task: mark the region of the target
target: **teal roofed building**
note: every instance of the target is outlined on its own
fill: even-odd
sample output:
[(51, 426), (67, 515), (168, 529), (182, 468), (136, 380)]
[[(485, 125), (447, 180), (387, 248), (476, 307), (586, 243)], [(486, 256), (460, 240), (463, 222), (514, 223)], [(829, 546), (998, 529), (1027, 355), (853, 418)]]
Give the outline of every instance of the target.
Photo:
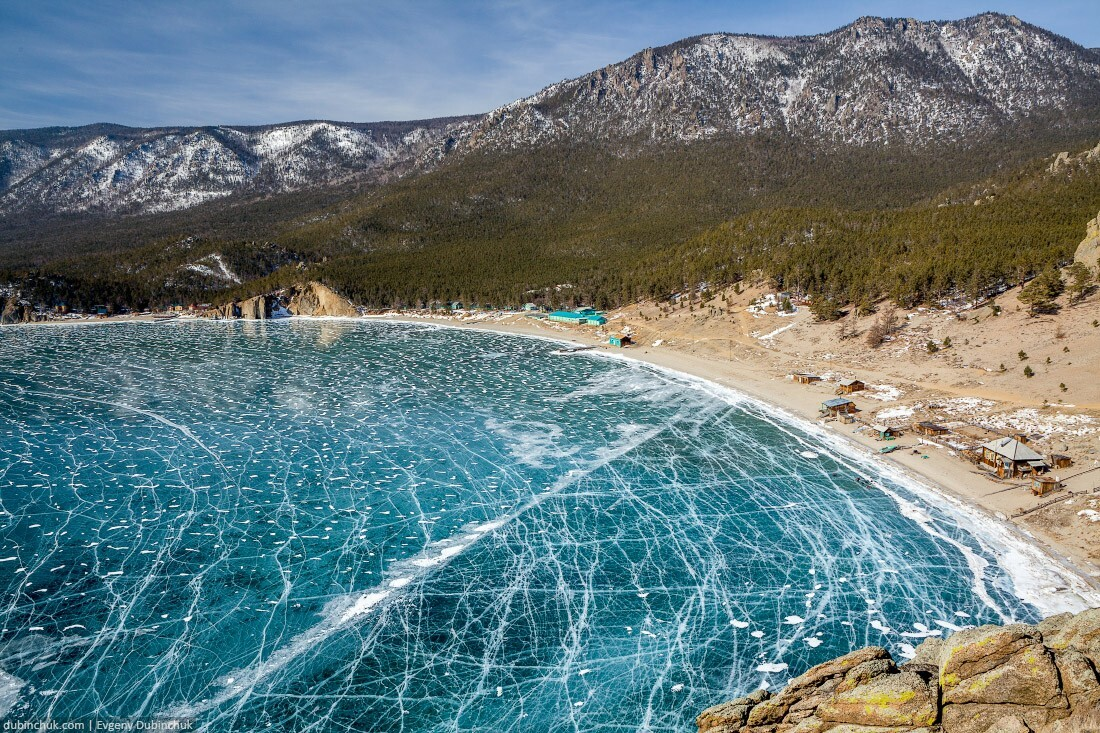
[(590, 307), (576, 311), (567, 311), (561, 310), (550, 313), (548, 319), (552, 321), (580, 325), (588, 324), (591, 325), (602, 325), (607, 323), (607, 319)]

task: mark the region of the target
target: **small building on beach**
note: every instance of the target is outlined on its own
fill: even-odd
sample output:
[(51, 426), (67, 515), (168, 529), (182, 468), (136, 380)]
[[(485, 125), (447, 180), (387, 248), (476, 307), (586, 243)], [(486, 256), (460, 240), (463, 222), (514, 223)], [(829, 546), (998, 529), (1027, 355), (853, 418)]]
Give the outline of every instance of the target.
[(1063, 488), (1061, 482), (1055, 477), (1047, 475), (1033, 475), (1031, 483), (1031, 491), (1033, 495), (1041, 497), (1058, 489)]
[(842, 414), (846, 415), (856, 411), (856, 407), (854, 402), (847, 398), (840, 397), (827, 400), (822, 403), (819, 411), (824, 415), (835, 417)]
[(881, 424), (873, 424), (869, 426), (871, 431), (877, 434), (880, 440), (892, 439), (897, 437), (901, 434), (901, 430)]
[(838, 394), (851, 394), (855, 392), (862, 391), (866, 389), (865, 383), (857, 379), (850, 379), (841, 381), (836, 392)]
[(1067, 468), (1073, 466), (1073, 461), (1071, 457), (1063, 454), (1052, 454), (1050, 457), (1050, 464), (1052, 468)]
[(800, 384), (809, 384), (823, 380), (820, 376), (808, 373), (794, 373), (792, 376), (793, 381)]
[(621, 333), (611, 334), (609, 338), (609, 345), (621, 348), (625, 346), (633, 343), (630, 335)]
[(944, 426), (928, 421), (923, 421), (913, 425), (914, 431), (922, 435), (933, 437), (949, 434), (950, 429)]
[(1014, 478), (1027, 474), (1045, 471), (1049, 467), (1043, 457), (1023, 443), (1015, 438), (999, 438), (981, 445), (977, 450), (979, 462), (994, 469), (1000, 478)]

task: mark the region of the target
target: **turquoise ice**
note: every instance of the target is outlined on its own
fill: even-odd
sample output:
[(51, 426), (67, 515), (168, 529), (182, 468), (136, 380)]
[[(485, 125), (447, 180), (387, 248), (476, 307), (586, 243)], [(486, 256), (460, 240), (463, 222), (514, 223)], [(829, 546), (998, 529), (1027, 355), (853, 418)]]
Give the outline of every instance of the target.
[(874, 474), (761, 406), (642, 365), (586, 354), (561, 354), (552, 342), (495, 334), (359, 321), (292, 321), (263, 323), (172, 323), (2, 329), (0, 338), (0, 669), (24, 682), (9, 718), (23, 719), (194, 717), (205, 730), (530, 731), (686, 731), (701, 708), (764, 684), (776, 687), (809, 666), (861, 645), (881, 644), (902, 655), (925, 636), (953, 626), (1036, 617), (1036, 609), (1021, 600), (992, 550), (899, 479)]

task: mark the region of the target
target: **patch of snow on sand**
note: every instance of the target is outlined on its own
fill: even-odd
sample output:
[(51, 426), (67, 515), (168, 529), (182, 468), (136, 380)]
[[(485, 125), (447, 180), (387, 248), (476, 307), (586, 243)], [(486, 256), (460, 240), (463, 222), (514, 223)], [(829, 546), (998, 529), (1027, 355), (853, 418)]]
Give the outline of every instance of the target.
[(759, 335), (759, 332), (753, 332), (754, 337), (761, 341), (765, 341), (770, 340), (779, 334), (797, 325), (797, 323), (790, 323), (789, 325), (783, 326), (763, 335)]
[(909, 406), (898, 406), (877, 412), (876, 417), (880, 420), (904, 419), (912, 417), (916, 408)]
[(1013, 412), (994, 415), (983, 416), (980, 421), (983, 426), (998, 430), (1039, 434), (1048, 439), (1052, 434), (1079, 436), (1086, 436), (1097, 432), (1096, 419), (1086, 415), (1075, 415), (1059, 413), (1041, 414), (1039, 410), (1034, 408), (1024, 408)]
[(903, 394), (902, 390), (894, 386), (886, 384), (879, 385), (869, 385), (864, 395), (869, 398), (885, 402), (890, 402), (898, 400)]
[(995, 401), (972, 397), (962, 397), (951, 399), (938, 403), (939, 409), (948, 414), (953, 416), (964, 415), (971, 415), (980, 410), (988, 410), (996, 405)]

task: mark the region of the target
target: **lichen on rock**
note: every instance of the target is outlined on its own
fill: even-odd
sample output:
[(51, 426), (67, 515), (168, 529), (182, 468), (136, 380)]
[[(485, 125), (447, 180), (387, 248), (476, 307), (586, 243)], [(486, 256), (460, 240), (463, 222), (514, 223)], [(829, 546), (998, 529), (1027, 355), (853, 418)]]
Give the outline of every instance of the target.
[(945, 639), (928, 639), (917, 649), (913, 660), (898, 667), (885, 649), (872, 646), (816, 666), (793, 680), (775, 696), (763, 691), (705, 710), (696, 721), (700, 733), (1100, 733), (1100, 677), (1097, 673), (1100, 650), (1100, 608), (1074, 615), (1063, 614), (1034, 625), (983, 626), (959, 631)]

